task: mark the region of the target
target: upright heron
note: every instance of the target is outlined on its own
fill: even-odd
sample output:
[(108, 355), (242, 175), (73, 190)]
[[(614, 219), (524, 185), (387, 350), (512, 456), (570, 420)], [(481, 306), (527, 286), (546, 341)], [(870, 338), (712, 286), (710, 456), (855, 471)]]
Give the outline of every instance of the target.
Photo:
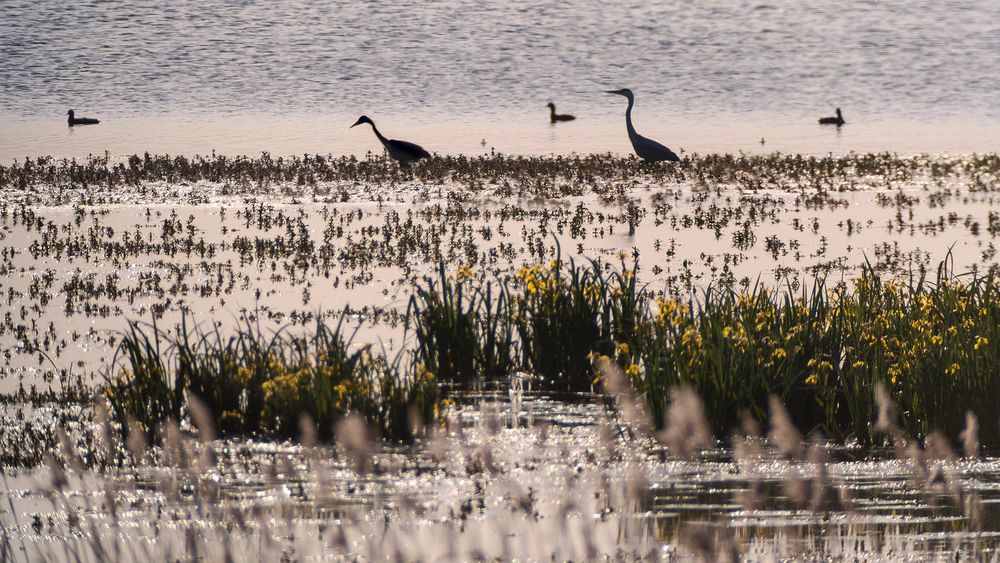
[(73, 109), (69, 109), (67, 113), (69, 126), (82, 125), (98, 124), (100, 120), (91, 118), (76, 118)]
[(351, 128), (364, 123), (370, 124), (375, 134), (387, 151), (391, 157), (398, 161), (402, 164), (423, 158), (428, 158), (432, 155), (418, 145), (407, 141), (388, 139), (379, 132), (374, 123), (369, 117), (362, 115), (351, 127)]
[(626, 122), (629, 138), (636, 154), (640, 157), (647, 161), (653, 162), (658, 161), (678, 161), (679, 157), (672, 151), (663, 145), (651, 139), (642, 136), (637, 133), (633, 125), (631, 114), (634, 103), (634, 95), (632, 91), (627, 89), (614, 90), (606, 91), (606, 93), (620, 95), (626, 97), (628, 101), (628, 106), (626, 112)]
[(824, 117), (819, 119), (819, 124), (830, 124), (837, 125), (838, 127), (846, 123), (842, 116), (841, 109), (836, 107), (836, 117)]
[(547, 105), (550, 110), (550, 119), (551, 123), (554, 123), (562, 121), (568, 121), (575, 120), (575, 116), (567, 114), (557, 114), (556, 111), (555, 104), (550, 101)]

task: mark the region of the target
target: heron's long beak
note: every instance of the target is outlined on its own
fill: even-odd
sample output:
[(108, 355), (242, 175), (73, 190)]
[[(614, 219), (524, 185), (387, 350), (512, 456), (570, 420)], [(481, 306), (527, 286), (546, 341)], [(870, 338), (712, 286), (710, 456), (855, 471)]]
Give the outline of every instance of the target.
[(623, 92), (620, 90), (607, 90), (609, 91), (605, 91), (605, 93), (620, 95), (623, 95)]
[(359, 120), (352, 125), (348, 128), (352, 128), (363, 123), (363, 121)]

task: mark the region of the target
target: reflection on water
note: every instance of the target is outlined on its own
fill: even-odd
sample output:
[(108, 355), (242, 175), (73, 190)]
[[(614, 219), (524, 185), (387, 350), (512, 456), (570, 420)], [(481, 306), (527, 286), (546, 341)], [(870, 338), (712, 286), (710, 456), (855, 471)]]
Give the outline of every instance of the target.
[(44, 115), (48, 106), (117, 115), (155, 114), (177, 108), (218, 113), (261, 108), (267, 113), (301, 107), (314, 114), (374, 108), (405, 114), (414, 111), (464, 115), (521, 113), (536, 105), (544, 118), (550, 98), (570, 114), (621, 104), (593, 94), (613, 86), (633, 88), (639, 95), (637, 110), (710, 117), (720, 111), (745, 112), (766, 109), (798, 118), (824, 116), (840, 105), (853, 124), (878, 115), (943, 116), (985, 113), (999, 118), (996, 102), (999, 5), (989, 0), (800, 3), (789, 0), (684, 3), (583, 1), (571, 6), (553, 2), (451, 0), (441, 3), (409, 1), (317, 3), (290, 1), (280, 4), (185, 0), (169, 3), (76, 3), (5, 1), (0, 109), (26, 116)]

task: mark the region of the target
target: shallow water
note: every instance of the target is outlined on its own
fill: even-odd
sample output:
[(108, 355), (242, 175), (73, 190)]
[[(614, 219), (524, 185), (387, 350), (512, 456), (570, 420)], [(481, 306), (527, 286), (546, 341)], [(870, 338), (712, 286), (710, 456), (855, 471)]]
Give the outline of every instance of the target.
[[(781, 151), (818, 153), (855, 151), (944, 152), (994, 151), (1000, 142), (1000, 71), (1000, 6), (990, 0), (800, 4), (791, 0), (687, 3), (550, 3), (455, 0), (442, 3), (290, 2), (277, 6), (244, 2), (100, 3), (23, 2), (5, 2), (0, 65), (0, 162), (29, 155), (81, 156), (90, 153), (180, 152), (361, 154), (379, 148), (370, 132), (346, 129), (363, 112), (375, 118), (388, 135), (420, 142), (436, 152), (470, 154), (495, 148), (505, 153), (629, 152), (622, 122), (625, 102), (602, 91), (627, 85), (637, 92), (636, 120), (639, 131), (687, 152)], [(843, 107), (848, 125), (842, 129), (818, 127), (815, 120), (837, 106)], [(98, 127), (65, 128), (65, 111), (102, 118)], [(550, 100), (579, 120), (550, 127), (545, 104)]]
[[(720, 283), (735, 287), (768, 286), (808, 290), (816, 278), (832, 284), (855, 276), (866, 261), (879, 271), (904, 276), (934, 275), (934, 267), (949, 255), (956, 273), (996, 267), (1000, 222), (995, 191), (983, 191), (967, 176), (929, 180), (925, 162), (913, 178), (896, 182), (850, 174), (824, 189), (742, 190), (690, 180), (657, 182), (643, 176), (572, 183), (583, 195), (555, 197), (503, 196), (499, 185), (477, 194), (458, 184), (401, 186), (379, 181), (312, 188), (276, 185), (260, 202), (226, 194), (226, 184), (144, 185), (140, 193), (82, 189), (82, 199), (106, 199), (104, 204), (81, 207), (74, 203), (20, 206), (22, 198), (51, 204), (67, 194), (58, 189), (7, 193), (0, 218), (3, 279), (0, 283), (0, 343), (6, 347), (6, 360), (0, 371), (0, 392), (14, 392), (22, 385), (49, 386), (48, 378), (61, 370), (100, 379), (127, 320), (171, 326), (188, 310), (196, 322), (233, 329), (244, 313), (258, 316), (265, 326), (310, 325), (320, 311), (334, 318), (349, 305), (351, 324), (361, 323), (355, 344), (375, 343), (394, 351), (406, 345), (401, 322), (415, 284), (435, 274), (442, 259), (450, 276), (463, 264), (473, 268), (480, 282), (510, 278), (519, 267), (554, 260), (600, 260), (617, 269), (639, 257), (639, 281), (652, 291), (683, 295)], [(629, 232), (629, 209), (636, 214), (635, 232)]]
[[(186, 444), (187, 462), (176, 452), (160, 452), (162, 463), (137, 468), (71, 471), (64, 489), (55, 488), (52, 469), (8, 472), (0, 495), (0, 516), (10, 544), (28, 558), (66, 560), (63, 545), (75, 545), (86, 555), (93, 539), (129, 550), (221, 558), (222, 550), (253, 558), (289, 552), (311, 560), (380, 559), (399, 552), (411, 560), (459, 560), (477, 552), (501, 558), (532, 560), (636, 551), (651, 559), (690, 560), (693, 530), (704, 524), (715, 544), (730, 540), (745, 560), (769, 561), (786, 558), (868, 561), (991, 559), (999, 546), (1000, 457), (929, 461), (946, 480), (940, 485), (924, 484), (915, 464), (884, 451), (865, 451), (822, 444), (824, 464), (783, 458), (762, 443), (756, 453), (738, 455), (724, 443), (692, 460), (665, 456), (662, 448), (645, 440), (629, 440), (601, 406), (585, 398), (569, 403), (530, 392), (524, 395), (493, 393), (466, 396), (434, 438), (413, 447), (385, 447), (358, 457), (347, 450), (242, 442), (215, 442), (211, 462), (195, 442)], [(975, 498), (978, 512), (972, 517), (959, 498)], [(796, 483), (814, 500), (798, 499)], [(359, 472), (351, 460), (363, 461), (368, 469)]]

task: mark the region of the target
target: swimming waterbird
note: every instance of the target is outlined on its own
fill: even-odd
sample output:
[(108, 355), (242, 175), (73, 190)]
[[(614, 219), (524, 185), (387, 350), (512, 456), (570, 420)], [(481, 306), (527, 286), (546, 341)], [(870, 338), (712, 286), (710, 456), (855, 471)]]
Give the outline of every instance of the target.
[(554, 123), (562, 121), (570, 121), (575, 120), (575, 116), (567, 114), (557, 114), (555, 104), (550, 101), (547, 105), (550, 110), (550, 119), (551, 123)]
[(98, 124), (100, 120), (91, 118), (76, 118), (74, 114), (74, 110), (70, 109), (67, 113), (69, 126), (82, 125)]
[(636, 154), (643, 159), (651, 162), (658, 161), (678, 161), (679, 157), (672, 151), (663, 145), (651, 139), (642, 136), (637, 133), (634, 128), (631, 115), (634, 103), (634, 95), (632, 91), (627, 89), (613, 90), (606, 91), (606, 93), (620, 95), (626, 97), (628, 101), (628, 106), (626, 112), (626, 124), (629, 137)]
[(819, 124), (831, 124), (835, 125), (840, 126), (846, 123), (842, 116), (841, 109), (836, 107), (836, 117), (824, 117), (819, 119)]
[(388, 139), (379, 132), (374, 123), (369, 117), (362, 115), (351, 127), (351, 128), (364, 123), (370, 124), (374, 132), (389, 154), (393, 158), (401, 163), (406, 163), (423, 158), (428, 158), (432, 155), (418, 145), (410, 142), (392, 139)]

